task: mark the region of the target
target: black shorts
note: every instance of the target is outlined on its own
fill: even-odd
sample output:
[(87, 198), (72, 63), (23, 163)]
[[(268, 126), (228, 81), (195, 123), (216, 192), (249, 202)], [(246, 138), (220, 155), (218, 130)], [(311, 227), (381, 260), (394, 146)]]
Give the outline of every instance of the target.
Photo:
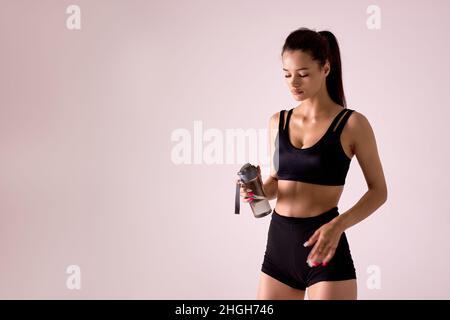
[(279, 215), (274, 209), (273, 211), (268, 231), (267, 244), (261, 271), (289, 286), (296, 289), (304, 290), (311, 285), (320, 281), (334, 281), (341, 280), (356, 279), (356, 274), (349, 246), (345, 232), (342, 234), (334, 255), (325, 267), (321, 265), (314, 267), (310, 267), (307, 263), (307, 257), (315, 244), (305, 247), (303, 245), (320, 226), (330, 221), (335, 217), (339, 215), (338, 206), (333, 208), (314, 217), (290, 217)]

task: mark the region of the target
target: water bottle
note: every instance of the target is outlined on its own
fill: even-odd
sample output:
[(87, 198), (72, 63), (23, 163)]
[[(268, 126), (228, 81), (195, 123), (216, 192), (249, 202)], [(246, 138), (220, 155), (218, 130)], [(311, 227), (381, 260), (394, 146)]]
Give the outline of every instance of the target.
[(239, 176), (239, 180), (236, 185), (235, 212), (235, 214), (239, 214), (240, 208), (240, 188), (242, 184), (246, 188), (251, 189), (254, 194), (254, 200), (249, 203), (252, 210), (253, 214), (256, 218), (261, 218), (271, 213), (272, 211), (270, 204), (263, 190), (263, 183), (257, 167), (247, 162), (239, 171), (237, 174)]

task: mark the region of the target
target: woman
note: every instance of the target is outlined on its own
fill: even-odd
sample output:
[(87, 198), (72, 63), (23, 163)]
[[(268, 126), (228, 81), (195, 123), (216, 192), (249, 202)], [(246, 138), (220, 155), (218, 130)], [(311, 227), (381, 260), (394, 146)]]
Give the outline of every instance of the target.
[[(357, 289), (356, 274), (345, 230), (366, 218), (387, 200), (387, 188), (377, 149), (375, 137), (367, 118), (360, 112), (347, 108), (343, 90), (340, 53), (335, 35), (328, 31), (317, 32), (306, 28), (301, 28), (289, 34), (282, 49), (281, 56), (287, 84), (295, 100), (302, 101), (300, 105), (289, 110), (282, 110), (272, 115), (269, 124), (269, 139), (271, 154), (271, 174), (262, 186), (268, 199), (277, 199), (270, 223), (264, 260), (261, 270), (257, 299), (304, 299), (308, 287), (308, 299), (357, 299)], [(342, 193), (352, 156), (357, 156), (369, 189), (356, 204), (340, 215), (337, 204)], [(241, 185), (241, 196), (244, 202), (252, 201), (253, 191)]]

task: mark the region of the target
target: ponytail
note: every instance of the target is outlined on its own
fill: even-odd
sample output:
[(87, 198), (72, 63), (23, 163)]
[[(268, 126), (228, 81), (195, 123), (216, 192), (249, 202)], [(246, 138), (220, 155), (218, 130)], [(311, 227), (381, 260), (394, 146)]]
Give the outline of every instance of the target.
[(330, 62), (330, 72), (326, 78), (326, 82), (329, 94), (332, 100), (341, 105), (346, 107), (346, 102), (343, 87), (341, 62), (339, 46), (336, 38), (332, 32), (328, 31), (321, 31), (317, 33), (323, 38), (326, 43), (325, 46), (328, 46), (328, 58)]

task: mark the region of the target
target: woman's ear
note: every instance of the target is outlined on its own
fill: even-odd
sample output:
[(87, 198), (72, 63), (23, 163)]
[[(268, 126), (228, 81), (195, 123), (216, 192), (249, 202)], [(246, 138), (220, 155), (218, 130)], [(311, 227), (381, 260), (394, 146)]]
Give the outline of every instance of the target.
[(326, 76), (328, 76), (330, 72), (330, 64), (328, 60), (327, 60), (324, 66), (325, 77)]

